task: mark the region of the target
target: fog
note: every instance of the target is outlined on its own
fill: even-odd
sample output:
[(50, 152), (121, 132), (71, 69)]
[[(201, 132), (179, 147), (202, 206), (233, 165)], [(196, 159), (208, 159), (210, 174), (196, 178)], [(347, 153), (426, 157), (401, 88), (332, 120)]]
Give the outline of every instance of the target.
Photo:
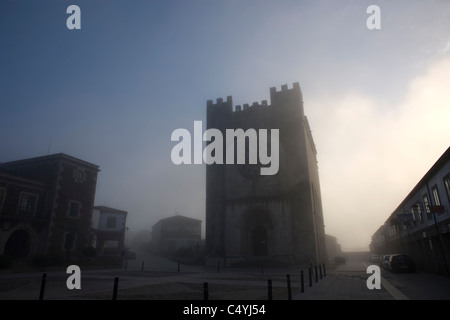
[[(395, 209), (449, 146), (450, 129), (448, 122), (450, 116), (448, 83), (450, 83), (450, 60), (444, 59), (430, 64), (423, 74), (411, 80), (403, 97), (396, 106), (388, 103), (383, 105), (383, 100), (360, 95), (350, 91), (337, 96), (310, 101), (310, 120), (318, 150), (325, 220), (327, 232), (337, 236), (344, 249), (350, 250), (367, 249), (364, 245), (370, 243), (370, 237)], [(325, 107), (331, 104), (335, 106), (331, 111)]]
[[(269, 88), (299, 82), (303, 93), (304, 106), (317, 148), (326, 233), (337, 237), (344, 250), (367, 250), (371, 236), (439, 157), (449, 147), (450, 19), (450, 4), (446, 1), (398, 1), (391, 3), (376, 1), (306, 1), (190, 1), (184, 2), (138, 1), (125, 5), (125, 1), (110, 1), (106, 7), (90, 1), (78, 1), (83, 16), (81, 30), (69, 31), (66, 27), (66, 4), (53, 2), (33, 3), (9, 1), (0, 4), (0, 71), (0, 136), (9, 138), (0, 140), (0, 162), (62, 152), (100, 166), (95, 203), (127, 211), (129, 234), (149, 230), (159, 219), (179, 214), (205, 220), (205, 165), (174, 165), (171, 160), (171, 133), (178, 128), (192, 129), (195, 120), (206, 122), (206, 100), (232, 95), (234, 105), (269, 99)], [(367, 6), (377, 3), (381, 9), (381, 30), (370, 30), (366, 28)]]

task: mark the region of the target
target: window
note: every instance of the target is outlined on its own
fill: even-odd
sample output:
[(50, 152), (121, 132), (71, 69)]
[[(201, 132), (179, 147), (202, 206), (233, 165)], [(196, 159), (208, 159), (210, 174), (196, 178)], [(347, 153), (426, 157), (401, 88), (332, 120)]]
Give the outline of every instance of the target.
[(432, 189), (432, 193), (434, 201), (434, 204), (438, 206), (441, 205), (440, 200), (440, 199), (437, 187), (435, 185)]
[(422, 212), (421, 207), (419, 201), (417, 204), (416, 202), (415, 208), (419, 221), (419, 222), (423, 222)]
[(430, 212), (429, 205), (429, 201), (428, 196), (426, 193), (423, 197), (423, 199), (425, 211), (427, 214), (428, 221), (429, 220), (433, 219), (432, 218), (432, 216)]
[(444, 178), (444, 183), (447, 196), (450, 202), (450, 175), (448, 175), (448, 176)]
[(426, 212), (428, 213), (430, 212), (429, 209), (429, 202), (428, 195), (424, 195), (423, 198), (423, 200)]
[(69, 207), (68, 211), (67, 216), (73, 218), (77, 218), (81, 215), (80, 214), (81, 203), (76, 201), (70, 201), (69, 203)]
[(104, 247), (107, 248), (119, 248), (119, 241), (117, 240), (108, 240), (106, 241), (105, 242)]
[(410, 209), (414, 224), (415, 222), (416, 224), (417, 219), (416, 221), (415, 208), (414, 206), (412, 207), (410, 208), (412, 209)]
[(66, 232), (64, 236), (63, 250), (67, 252), (72, 251), (75, 249), (75, 233), (73, 232)]
[(29, 193), (21, 193), (19, 202), (18, 213), (19, 216), (28, 217), (32, 217), (35, 213), (37, 207), (38, 195)]
[(115, 228), (116, 226), (116, 217), (108, 217), (107, 220), (107, 225), (106, 223), (107, 228)]
[(6, 193), (6, 189), (2, 188), (0, 188), (0, 214), (2, 210), (2, 209), (5, 199)]

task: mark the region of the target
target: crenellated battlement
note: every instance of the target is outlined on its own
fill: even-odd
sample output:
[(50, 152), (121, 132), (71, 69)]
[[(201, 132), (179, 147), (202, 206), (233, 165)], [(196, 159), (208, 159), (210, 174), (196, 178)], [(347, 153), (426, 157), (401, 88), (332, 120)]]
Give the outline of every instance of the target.
[(220, 109), (225, 108), (233, 112), (238, 112), (250, 110), (256, 108), (268, 107), (269, 106), (267, 100), (262, 100), (261, 103), (257, 102), (253, 102), (250, 106), (249, 104), (237, 105), (233, 108), (232, 100), (232, 96), (228, 96), (225, 102), (223, 98), (217, 98), (215, 104), (213, 100), (207, 100), (207, 108), (211, 110), (211, 111)]
[[(246, 112), (261, 110), (267, 110), (273, 106), (285, 105), (291, 105), (296, 102), (300, 101), (301, 109), (302, 111), (302, 95), (299, 83), (295, 82), (290, 90), (287, 84), (281, 85), (281, 90), (277, 91), (276, 87), (270, 88), (270, 94), (271, 104), (268, 104), (267, 100), (262, 100), (261, 103), (257, 102), (253, 102), (252, 104), (246, 104), (233, 106), (232, 96), (227, 96), (226, 101), (222, 98), (217, 98), (215, 104), (213, 100), (207, 100), (207, 109), (212, 114), (216, 114), (220, 117), (228, 114)], [(287, 104), (286, 101), (292, 101)]]
[(251, 106), (248, 104), (243, 104), (243, 107), (240, 106), (242, 105), (236, 105), (234, 111), (237, 112), (246, 111), (255, 108), (267, 107), (268, 105), (267, 100), (263, 100), (262, 99), (261, 104), (257, 102), (253, 102)]
[(270, 92), (271, 104), (277, 106), (289, 106), (294, 108), (299, 107), (300, 113), (303, 114), (303, 99), (302, 94), (299, 83), (295, 82), (293, 85), (292, 90), (288, 88), (287, 84), (282, 85), (280, 92), (274, 87), (270, 88)]
[(215, 105), (213, 102), (213, 100), (207, 100), (207, 107), (211, 107), (218, 106), (225, 104), (232, 104), (232, 96), (227, 96), (225, 103), (223, 99), (224, 98), (218, 98), (217, 97)]
[(286, 84), (282, 85), (281, 87), (281, 91), (277, 91), (275, 86), (270, 88), (270, 93), (271, 95), (276, 93), (280, 94), (281, 93), (290, 91), (295, 90), (299, 90), (300, 92), (300, 87), (298, 82), (294, 82), (296, 83), (293, 83), (293, 87), (292, 89), (288, 89), (288, 85)]

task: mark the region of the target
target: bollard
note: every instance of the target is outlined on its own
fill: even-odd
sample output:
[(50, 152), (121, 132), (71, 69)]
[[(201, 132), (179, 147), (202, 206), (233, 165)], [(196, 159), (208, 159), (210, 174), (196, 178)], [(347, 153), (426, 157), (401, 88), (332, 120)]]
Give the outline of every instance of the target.
[(144, 261), (142, 261), (141, 271), (144, 271)]
[(203, 283), (204, 295), (204, 300), (209, 300), (209, 296), (208, 283), (206, 282)]
[(308, 270), (309, 276), (309, 287), (312, 287), (312, 270), (309, 266)]
[(301, 272), (301, 293), (304, 293), (304, 273), (302, 269)]
[(326, 271), (325, 264), (323, 264), (323, 267), (324, 277), (326, 277)]
[(315, 266), (315, 281), (318, 282), (318, 275), (317, 266)]
[(113, 295), (112, 300), (117, 300), (118, 285), (119, 281), (119, 277), (115, 277), (114, 280)]
[(322, 265), (319, 265), (320, 279), (322, 279)]
[(287, 282), (288, 296), (288, 300), (292, 300), (291, 285), (290, 275), (288, 273), (287, 275)]
[(272, 294), (272, 281), (270, 278), (268, 281), (268, 300), (272, 300), (273, 299)]
[(43, 273), (41, 283), (40, 293), (39, 296), (39, 300), (43, 300), (44, 298), (45, 289), (47, 273)]

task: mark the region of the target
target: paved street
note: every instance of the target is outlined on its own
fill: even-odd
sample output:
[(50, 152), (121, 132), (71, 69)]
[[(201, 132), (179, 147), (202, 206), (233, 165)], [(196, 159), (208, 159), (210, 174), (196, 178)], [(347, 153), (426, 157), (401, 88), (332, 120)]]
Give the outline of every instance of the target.
[(367, 288), (366, 281), (370, 274), (366, 274), (367, 265), (369, 264), (362, 262), (348, 262), (344, 265), (339, 265), (338, 267), (327, 274), (327, 277), (317, 282), (313, 281), (313, 287), (305, 287), (305, 293), (300, 293), (295, 295), (294, 299), (309, 300), (392, 300), (394, 299), (384, 286), (380, 289), (374, 289), (370, 290)]
[[(369, 290), (366, 285), (367, 275), (366, 270), (368, 263), (364, 261), (349, 261), (333, 270), (328, 270), (326, 275), (316, 281), (313, 275), (310, 288), (307, 268), (304, 272), (304, 293), (301, 292), (300, 269), (268, 269), (252, 268), (246, 269), (224, 268), (219, 269), (200, 266), (191, 266), (181, 265), (178, 273), (178, 263), (138, 251), (138, 259), (128, 261), (127, 270), (82, 270), (81, 279), (81, 290), (69, 290), (66, 286), (66, 281), (69, 275), (62, 271), (47, 272), (47, 279), (44, 298), (48, 300), (56, 299), (85, 300), (108, 300), (112, 298), (114, 278), (119, 277), (118, 300), (203, 300), (203, 283), (208, 282), (210, 300), (266, 300), (268, 296), (268, 279), (272, 281), (273, 300), (288, 300), (287, 273), (291, 280), (291, 299), (296, 300), (431, 300), (450, 299), (450, 279), (444, 276), (426, 273), (395, 274), (382, 270), (382, 289)], [(42, 272), (20, 273), (0, 273), (0, 300), (36, 300), (39, 296)], [(142, 271), (142, 261), (144, 261), (144, 271)]]

